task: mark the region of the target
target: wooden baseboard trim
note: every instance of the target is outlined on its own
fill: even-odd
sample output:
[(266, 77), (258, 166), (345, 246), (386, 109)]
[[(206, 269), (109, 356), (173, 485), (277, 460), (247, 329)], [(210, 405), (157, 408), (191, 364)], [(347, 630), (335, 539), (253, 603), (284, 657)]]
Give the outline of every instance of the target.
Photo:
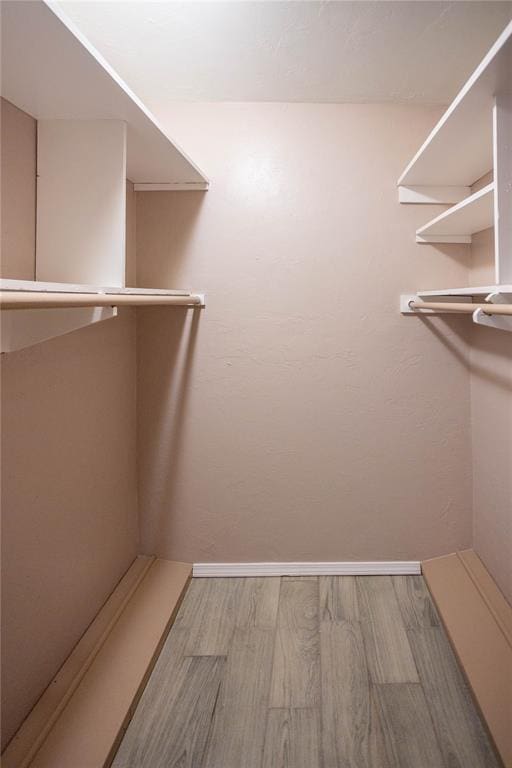
[(91, 768), (101, 768), (109, 764), (145, 684), (176, 613), (191, 575), (191, 565), (152, 558), (142, 557), (136, 559), (113, 593), (2, 754), (2, 768), (56, 768), (82, 765)]
[(478, 556), (473, 550), (465, 550), (456, 553), (458, 556), (487, 606), (504, 635), (508, 643), (512, 647), (512, 609)]
[(478, 556), (471, 549), (422, 562), (423, 574), (455, 651), (499, 753), (506, 768), (512, 768), (512, 731), (511, 727), (512, 705), (512, 610)]
[(195, 563), (193, 567), (193, 577), (251, 577), (274, 576), (308, 576), (331, 575), (408, 575), (421, 573), (421, 566), (419, 561), (341, 561), (337, 562), (267, 562), (223, 563)]

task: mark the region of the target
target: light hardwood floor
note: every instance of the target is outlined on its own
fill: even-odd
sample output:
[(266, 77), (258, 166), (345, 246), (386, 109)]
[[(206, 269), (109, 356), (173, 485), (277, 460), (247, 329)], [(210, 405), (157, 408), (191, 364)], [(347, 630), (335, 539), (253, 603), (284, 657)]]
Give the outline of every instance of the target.
[(498, 762), (421, 576), (377, 577), (330, 577), (219, 579), (193, 579), (172, 629), (113, 762), (115, 768), (498, 768)]

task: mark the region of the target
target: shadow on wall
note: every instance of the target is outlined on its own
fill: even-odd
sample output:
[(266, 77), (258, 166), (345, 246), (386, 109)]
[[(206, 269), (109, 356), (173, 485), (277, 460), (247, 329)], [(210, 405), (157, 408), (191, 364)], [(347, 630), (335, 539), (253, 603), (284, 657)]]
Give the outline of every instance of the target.
[[(484, 364), (482, 355), (493, 355), (504, 362), (512, 361), (512, 341), (507, 333), (503, 331), (475, 326), (469, 316), (459, 317), (442, 316), (442, 326), (440, 323), (441, 317), (434, 319), (426, 315), (419, 317), (411, 316), (405, 317), (421, 321), (439, 340), (471, 373), (506, 391), (512, 392), (512, 371), (509, 375), (497, 369), (496, 365)], [(451, 340), (454, 335), (467, 344), (467, 353), (461, 351), (460, 344)]]
[[(404, 315), (405, 320), (410, 321), (421, 322), (440, 342), (468, 371), (470, 367), (469, 357), (467, 349), (469, 342), (469, 337), (468, 318), (465, 316), (450, 315), (436, 316), (424, 314), (416, 315)], [(461, 340), (465, 346), (461, 347)]]
[[(181, 288), (181, 266), (190, 252), (190, 246), (205, 199), (206, 192), (195, 191), (177, 192), (137, 192), (137, 253), (144, 253), (144, 258), (137, 261), (137, 285), (148, 287), (157, 285), (161, 287)], [(156, 229), (160, 236), (156, 239), (150, 236)], [(144, 238), (144, 232), (150, 235)]]
[[(138, 325), (139, 338), (148, 338), (148, 334), (158, 342), (149, 352), (143, 344), (138, 344), (138, 394), (139, 398), (138, 425), (139, 457), (143, 457), (139, 467), (140, 509), (151, 511), (151, 518), (155, 521), (151, 539), (154, 544), (161, 538), (165, 539), (169, 536), (173, 518), (175, 493), (180, 461), (183, 455), (183, 432), (187, 417), (195, 350), (201, 314), (200, 310), (170, 310), (150, 309), (139, 310)], [(154, 547), (142, 540), (142, 550), (152, 555)], [(143, 413), (140, 403), (152, 403), (151, 413)], [(155, 347), (166, 351), (165, 357), (154, 355)]]
[[(471, 360), (471, 370), (472, 374), (487, 381), (512, 395), (512, 335), (505, 331), (473, 325), (470, 340), (472, 353)], [(505, 368), (508, 362), (510, 367)]]

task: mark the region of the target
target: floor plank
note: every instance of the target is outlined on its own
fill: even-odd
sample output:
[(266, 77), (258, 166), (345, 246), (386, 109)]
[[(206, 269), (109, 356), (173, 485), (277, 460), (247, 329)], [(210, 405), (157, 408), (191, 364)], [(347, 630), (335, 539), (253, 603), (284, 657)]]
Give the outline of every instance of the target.
[(405, 626), (408, 629), (412, 629), (424, 627), (439, 627), (439, 619), (431, 597), (423, 577), (418, 575), (405, 576), (401, 575), (391, 577)]
[(227, 662), (224, 678), (220, 690), (218, 704), (215, 711), (205, 759), (205, 768), (260, 768), (265, 734), (266, 717), (271, 675), (273, 650), (275, 631), (271, 629), (250, 628), (235, 628)]
[(360, 615), (370, 676), (374, 683), (396, 683), (419, 682), (418, 676), (391, 577), (387, 576), (367, 576), (358, 578), (357, 587)]
[(371, 725), (370, 692), (364, 645), (359, 623), (346, 622), (322, 622), (320, 634), (321, 643), (322, 695), (322, 743), (324, 759), (327, 766), (358, 766), (358, 768), (367, 768), (371, 765), (369, 752), (370, 744), (369, 734)]
[(261, 768), (264, 744), (267, 711), (266, 707), (243, 707), (237, 708), (230, 705), (226, 706), (217, 705), (207, 745), (205, 759), (200, 768)]
[(221, 680), (221, 674), (226, 660), (222, 657), (207, 656), (183, 659), (172, 681), (166, 679), (167, 685), (151, 686), (147, 688), (113, 763), (113, 768), (197, 768), (202, 762), (208, 734)]
[(269, 706), (279, 708), (314, 707), (320, 705), (320, 664), (319, 641), (319, 603), (318, 578), (282, 581), (278, 614)]
[(247, 629), (236, 628), (227, 659), (227, 663), (219, 697), (219, 704), (223, 706), (232, 706), (236, 709), (242, 707), (267, 706), (270, 685), (274, 639), (274, 630), (251, 627)]
[(203, 578), (194, 583), (192, 606), (186, 606), (178, 621), (178, 626), (187, 626), (190, 630), (190, 640), (186, 650), (186, 655), (195, 655), (199, 656), (208, 655), (227, 655), (233, 633), (242, 584), (242, 580), (234, 578)]
[(441, 768), (445, 766), (432, 724), (424, 694), (421, 685), (403, 683), (373, 685), (372, 692), (384, 735), (384, 741), (388, 761), (395, 768)]
[(322, 765), (320, 735), (321, 731), (320, 714), (317, 709), (270, 709), (268, 713), (265, 737), (265, 742), (262, 768), (313, 768)]
[(446, 765), (452, 768), (497, 768), (500, 764), (496, 758), (485, 730), (482, 725), (463, 675), (459, 668), (447, 638), (441, 628), (424, 629), (409, 632), (409, 637), (431, 715)]
[(357, 596), (356, 577), (350, 576), (324, 576), (319, 578), (320, 604), (320, 619), (323, 621), (359, 621), (359, 609)]
[(262, 578), (247, 578), (243, 580), (236, 617), (236, 626), (243, 627), (273, 628), (276, 624), (280, 590), (280, 577), (264, 577)]

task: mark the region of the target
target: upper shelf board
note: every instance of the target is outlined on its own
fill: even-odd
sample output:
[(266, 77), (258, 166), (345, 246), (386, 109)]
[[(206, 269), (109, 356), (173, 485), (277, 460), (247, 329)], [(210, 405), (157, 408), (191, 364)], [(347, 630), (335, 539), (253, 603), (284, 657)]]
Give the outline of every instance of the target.
[(435, 237), (456, 236), (466, 237), (492, 226), (494, 217), (494, 184), (491, 183), (441, 214), (416, 231), (418, 242), (428, 238), (428, 242), (435, 242)]
[(512, 294), (512, 285), (504, 284), (500, 285), (493, 285), (473, 287), (453, 288), (418, 291), (417, 295), (423, 298), (434, 296), (476, 296), (485, 295), (493, 293), (497, 293)]
[(55, 3), (50, 0), (5, 0), (1, 3), (2, 27), (1, 33), (2, 53), (2, 96), (37, 119), (67, 119), (71, 120), (102, 119), (124, 120), (127, 124), (127, 177), (135, 183), (164, 183), (192, 189), (208, 189), (208, 180), (200, 170), (169, 137), (144, 105)]
[(492, 108), (495, 95), (512, 92), (512, 22), (510, 22), (456, 97), (398, 180), (398, 186), (461, 185), (469, 186), (489, 171), (493, 166), (492, 135)]
[(56, 283), (40, 281), (35, 281), (11, 279), (0, 279), (0, 290), (4, 291), (45, 292), (51, 293), (110, 294), (122, 295), (183, 296), (188, 296), (192, 292), (185, 290), (142, 288), (124, 287), (126, 288), (112, 287), (102, 287), (87, 285), (64, 283)]

